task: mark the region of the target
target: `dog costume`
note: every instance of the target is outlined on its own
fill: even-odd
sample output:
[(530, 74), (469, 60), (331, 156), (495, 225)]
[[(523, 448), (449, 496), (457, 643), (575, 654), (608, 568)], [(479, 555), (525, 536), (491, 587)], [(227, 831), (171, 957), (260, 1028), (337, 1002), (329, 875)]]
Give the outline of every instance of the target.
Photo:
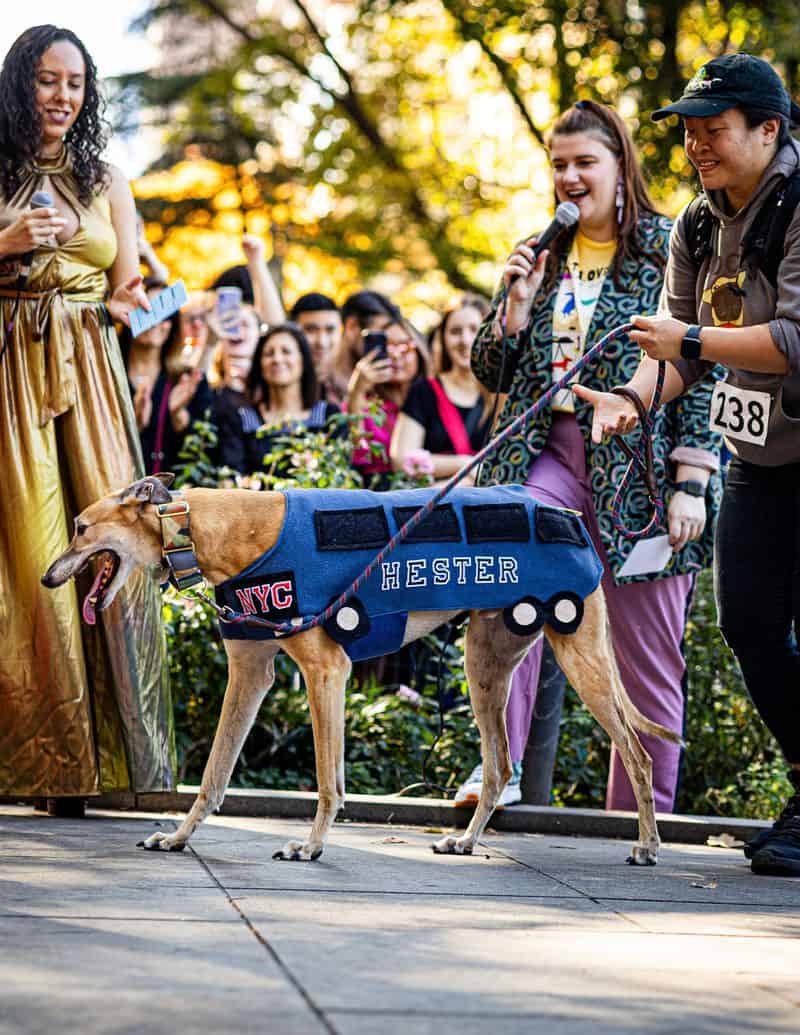
[[(323, 627), (355, 661), (392, 653), (402, 645), (409, 612), (454, 612), (477, 609), (502, 609), (506, 626), (518, 635), (532, 635), (546, 622), (561, 633), (575, 632), (582, 618), (584, 599), (598, 587), (603, 567), (576, 513), (547, 506), (533, 500), (522, 486), (454, 489), (382, 562), (347, 603)], [(238, 613), (283, 622), (320, 613), (346, 589), (405, 522), (427, 503), (436, 490), (432, 488), (377, 493), (364, 490), (285, 490), (285, 519), (276, 544), (239, 574), (215, 587), (217, 601)], [(226, 639), (272, 639), (273, 631), (243, 622), (220, 622), (221, 634)]]

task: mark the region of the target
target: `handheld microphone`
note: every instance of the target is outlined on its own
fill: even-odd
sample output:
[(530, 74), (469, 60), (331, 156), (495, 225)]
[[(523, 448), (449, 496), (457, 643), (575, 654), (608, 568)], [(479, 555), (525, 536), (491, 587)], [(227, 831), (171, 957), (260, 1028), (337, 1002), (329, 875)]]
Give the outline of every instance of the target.
[[(35, 248), (23, 254), (20, 259), (20, 267), (17, 280), (19, 289), (23, 288), (29, 276), (35, 250)], [(30, 202), (30, 206), (31, 210), (54, 207), (53, 199), (50, 193), (46, 191), (36, 191), (32, 196)]]
[[(560, 233), (576, 224), (580, 216), (580, 211), (577, 205), (572, 202), (562, 202), (557, 207), (553, 219), (541, 235), (533, 249), (533, 262), (537, 260), (540, 255)], [(511, 283), (517, 280), (519, 275), (513, 277)]]

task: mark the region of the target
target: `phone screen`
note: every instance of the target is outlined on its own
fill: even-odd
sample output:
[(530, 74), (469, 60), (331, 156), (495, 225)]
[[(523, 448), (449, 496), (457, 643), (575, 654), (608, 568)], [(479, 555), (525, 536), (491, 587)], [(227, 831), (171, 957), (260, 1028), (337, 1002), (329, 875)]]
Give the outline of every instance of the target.
[(240, 288), (233, 286), (228, 287), (222, 287), (217, 290), (216, 307), (216, 314), (219, 327), (224, 335), (234, 336), (238, 335), (241, 316), (242, 292)]

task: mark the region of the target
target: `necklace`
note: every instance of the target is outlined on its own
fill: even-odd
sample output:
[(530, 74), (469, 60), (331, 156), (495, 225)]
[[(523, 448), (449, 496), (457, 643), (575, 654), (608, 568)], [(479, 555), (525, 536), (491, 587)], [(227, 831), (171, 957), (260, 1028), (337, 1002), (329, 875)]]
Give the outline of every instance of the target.
[(65, 143), (62, 143), (61, 148), (58, 154), (50, 157), (46, 156), (35, 156), (30, 163), (33, 171), (38, 174), (46, 174), (51, 175), (63, 172), (70, 166), (70, 153)]

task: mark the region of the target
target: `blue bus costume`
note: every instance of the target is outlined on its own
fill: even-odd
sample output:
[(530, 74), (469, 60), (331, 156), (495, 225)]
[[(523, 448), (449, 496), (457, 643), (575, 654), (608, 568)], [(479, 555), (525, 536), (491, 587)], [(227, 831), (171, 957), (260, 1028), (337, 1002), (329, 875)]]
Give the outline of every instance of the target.
[[(518, 635), (531, 635), (546, 622), (562, 633), (574, 632), (582, 621), (584, 599), (598, 587), (603, 568), (580, 518), (573, 512), (544, 505), (532, 499), (521, 485), (454, 489), (373, 572), (354, 597), (323, 626), (354, 661), (389, 654), (402, 645), (409, 612), (502, 609), (506, 625)], [(275, 545), (239, 574), (215, 587), (217, 602), (238, 612), (280, 622), (317, 615), (343, 592), (405, 522), (438, 491), (432, 488), (375, 493), (364, 490), (285, 490), (285, 520)], [(272, 639), (273, 631), (249, 624), (220, 622), (223, 639)]]

